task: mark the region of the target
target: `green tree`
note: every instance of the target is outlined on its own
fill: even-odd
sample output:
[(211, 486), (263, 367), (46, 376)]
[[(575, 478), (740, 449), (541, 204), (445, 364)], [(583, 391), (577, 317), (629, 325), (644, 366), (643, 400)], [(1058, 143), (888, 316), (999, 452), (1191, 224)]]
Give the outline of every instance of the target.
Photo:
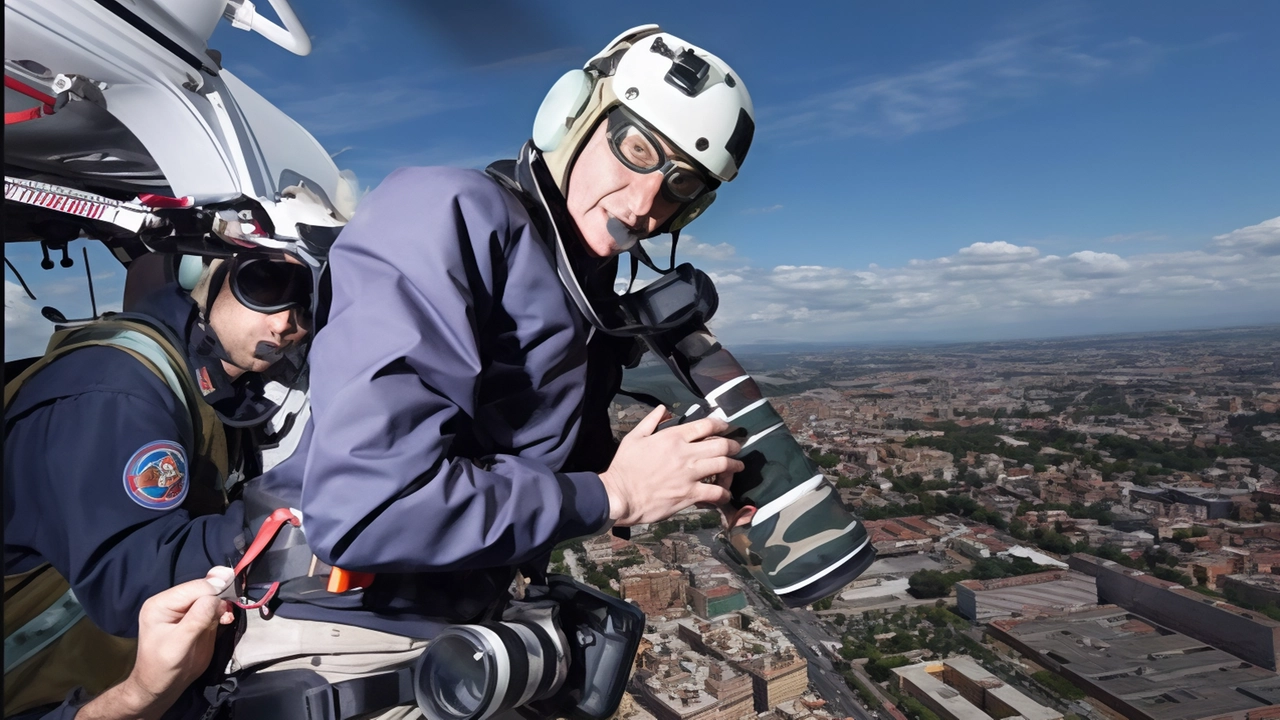
[(955, 573), (944, 573), (934, 570), (920, 570), (911, 575), (908, 582), (911, 593), (918, 598), (931, 598), (944, 597), (948, 595), (954, 582), (963, 578), (963, 574)]
[(1085, 697), (1085, 692), (1061, 676), (1046, 670), (1033, 673), (1032, 677), (1039, 683), (1044, 686), (1057, 696), (1069, 700), (1079, 700)]

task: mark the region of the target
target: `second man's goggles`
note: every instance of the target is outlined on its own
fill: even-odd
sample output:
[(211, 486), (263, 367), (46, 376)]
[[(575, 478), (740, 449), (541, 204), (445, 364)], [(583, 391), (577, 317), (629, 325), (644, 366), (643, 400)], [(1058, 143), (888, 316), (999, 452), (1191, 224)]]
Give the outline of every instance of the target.
[(658, 138), (638, 119), (619, 105), (607, 114), (607, 134), (610, 148), (619, 161), (634, 172), (645, 174), (657, 171), (664, 175), (662, 191), (667, 200), (678, 203), (687, 203), (694, 200), (712, 188), (705, 175), (693, 167), (690, 161), (683, 158), (672, 158), (668, 156)]
[(295, 307), (306, 313), (311, 309), (312, 279), (310, 269), (303, 265), (256, 254), (241, 254), (230, 260), (231, 266), (228, 276), (232, 293), (241, 304), (254, 311), (266, 314), (272, 314)]

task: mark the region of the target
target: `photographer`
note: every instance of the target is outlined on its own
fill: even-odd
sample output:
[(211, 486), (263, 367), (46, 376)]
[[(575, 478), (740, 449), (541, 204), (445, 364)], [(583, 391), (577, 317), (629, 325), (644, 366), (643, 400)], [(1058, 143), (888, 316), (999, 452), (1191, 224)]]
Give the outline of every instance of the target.
[(518, 566), (543, 567), (555, 543), (571, 538), (664, 519), (693, 504), (723, 505), (732, 475), (743, 467), (725, 421), (711, 418), (657, 431), (664, 410), (658, 408), (615, 448), (606, 411), (620, 383), (622, 366), (637, 356), (636, 333), (620, 331), (626, 324), (613, 290), (618, 256), (646, 238), (678, 230), (708, 207), (718, 184), (735, 178), (753, 134), (752, 104), (740, 79), (719, 59), (650, 25), (627, 32), (554, 86), (517, 161), (492, 166), (488, 174), (447, 168), (402, 168), (370, 194), (331, 250), (332, 310), (310, 353), (312, 418), (294, 455), (259, 481), (256, 489), (301, 510), (307, 543), (318, 564), (377, 574), (362, 587), (328, 593), (306, 589), (307, 578), (274, 577), (285, 600), (266, 621), (253, 614), (235, 655), (239, 666), (260, 672), (307, 668), (335, 681), (399, 666), (420, 652), (424, 641), (449, 625), (493, 618), (501, 609)]

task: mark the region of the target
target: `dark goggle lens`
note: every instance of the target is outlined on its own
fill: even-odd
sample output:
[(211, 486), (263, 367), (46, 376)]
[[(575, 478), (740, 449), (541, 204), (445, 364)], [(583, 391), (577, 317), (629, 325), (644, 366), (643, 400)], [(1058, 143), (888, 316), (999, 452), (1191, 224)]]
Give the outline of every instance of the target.
[(675, 165), (664, 177), (664, 187), (668, 193), (678, 200), (684, 202), (692, 201), (701, 195), (707, 188), (707, 184), (699, 174), (692, 170)]
[(311, 274), (308, 268), (296, 264), (259, 258), (238, 261), (231, 276), (232, 290), (243, 305), (259, 312), (274, 313), (291, 307), (310, 308)]

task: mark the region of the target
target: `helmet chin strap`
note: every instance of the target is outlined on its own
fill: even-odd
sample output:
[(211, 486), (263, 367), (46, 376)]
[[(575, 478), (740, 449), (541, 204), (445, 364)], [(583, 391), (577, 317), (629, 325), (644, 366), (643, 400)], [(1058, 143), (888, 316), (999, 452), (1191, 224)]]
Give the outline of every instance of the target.
[(631, 293), (638, 271), (639, 265), (642, 264), (660, 275), (664, 275), (675, 270), (675, 259), (680, 230), (671, 230), (672, 243), (668, 267), (664, 270), (657, 267), (643, 247), (642, 243), (638, 242), (627, 251), (630, 257), (630, 278), (627, 286), (626, 293)]
[[(619, 323), (612, 325), (605, 321), (588, 296), (578, 270), (585, 272), (590, 268), (577, 268), (571, 258), (571, 254), (586, 255), (585, 246), (546, 165), (542, 161), (540, 151), (531, 143), (526, 143), (512, 169), (501, 169), (498, 164), (490, 167), (490, 174), (524, 199), (525, 204), (554, 256), (557, 275), (571, 300), (586, 320), (598, 331), (615, 337), (642, 337), (669, 329), (669, 322), (654, 324), (631, 317), (622, 307), (622, 297), (612, 290), (612, 277), (610, 281), (610, 297), (599, 299), (613, 304), (619, 314)], [(674, 269), (659, 270), (638, 243), (630, 249), (633, 264), (643, 262), (660, 274), (670, 277)], [(673, 262), (677, 238), (673, 236)]]
[(217, 300), (227, 279), (230, 264), (225, 262), (219, 265), (210, 281), (204, 307), (198, 316), (197, 327), (200, 337), (196, 347), (197, 354), (206, 357), (212, 357), (245, 371), (249, 371), (234, 362), (220, 341), (211, 323), (212, 311)]

